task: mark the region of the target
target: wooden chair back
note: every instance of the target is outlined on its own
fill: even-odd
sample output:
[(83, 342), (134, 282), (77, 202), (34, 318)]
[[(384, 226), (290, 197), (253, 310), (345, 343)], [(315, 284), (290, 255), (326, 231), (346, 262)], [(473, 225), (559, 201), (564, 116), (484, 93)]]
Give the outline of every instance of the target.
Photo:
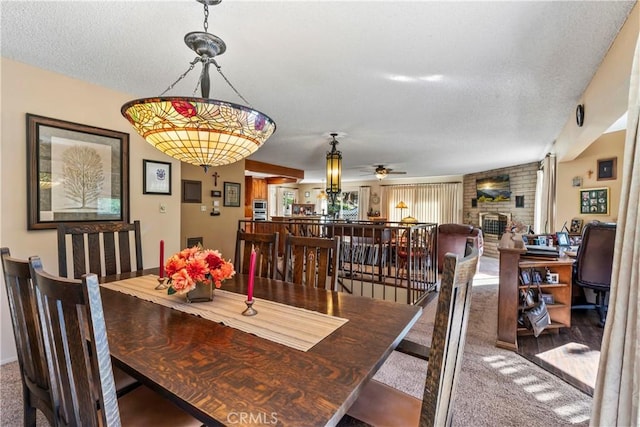
[(457, 255), (449, 253), (444, 256), (443, 268), (430, 349), (421, 350), (419, 345), (413, 345), (408, 353), (420, 358), (423, 353), (428, 355), (428, 365), (423, 397), (421, 400), (374, 380), (369, 381), (356, 401), (348, 411), (348, 415), (374, 426), (390, 426), (394, 425), (413, 426), (450, 426), (452, 422), (452, 409), (462, 362), (471, 300), (471, 288), (478, 261), (478, 248), (474, 246), (469, 248), (469, 254), (460, 260)]
[(23, 388), (23, 413), (25, 426), (36, 427), (36, 409), (40, 410), (46, 417), (51, 425), (54, 425), (52, 399), (50, 387), (43, 340), (40, 330), (40, 323), (31, 275), (28, 261), (11, 258), (9, 248), (3, 247), (0, 251), (9, 306)]
[(256, 276), (273, 279), (277, 278), (278, 247), (279, 237), (279, 233), (248, 233), (238, 229), (235, 250), (235, 260), (234, 265), (237, 270), (244, 274), (248, 274), (250, 258), (252, 248), (256, 249)]
[(39, 257), (31, 257), (29, 261), (35, 289), (49, 371), (54, 408), (55, 425), (70, 426), (120, 426), (120, 418), (98, 280), (95, 274), (84, 275), (81, 280), (69, 279), (50, 275), (43, 271)]
[(285, 279), (294, 283), (331, 290), (337, 290), (338, 261), (339, 257), (339, 237), (327, 238), (294, 236), (289, 233), (286, 238), (285, 251)]
[(443, 425), (452, 425), (452, 407), (460, 373), (466, 337), (471, 300), (473, 278), (476, 272), (479, 255), (477, 247), (472, 247), (469, 255), (459, 260), (456, 255), (449, 253), (445, 255), (437, 308), (433, 331), (420, 420), (420, 426)]
[[(143, 262), (141, 238), (140, 221), (136, 220), (132, 223), (110, 222), (105, 222), (81, 224), (59, 224), (57, 228), (59, 275), (65, 277), (69, 277), (68, 270), (67, 247), (67, 235), (71, 236), (71, 240), (73, 271), (73, 278), (79, 278), (86, 273), (93, 273), (99, 276), (135, 271), (143, 269)], [(132, 247), (130, 234), (133, 234), (133, 254), (135, 258), (135, 268), (132, 267)]]

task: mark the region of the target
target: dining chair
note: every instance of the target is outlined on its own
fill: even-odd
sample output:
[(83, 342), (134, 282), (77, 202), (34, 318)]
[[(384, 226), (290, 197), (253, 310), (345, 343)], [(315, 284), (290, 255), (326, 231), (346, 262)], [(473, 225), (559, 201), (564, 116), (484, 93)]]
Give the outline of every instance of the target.
[(36, 409), (40, 410), (45, 416), (51, 425), (54, 425), (52, 400), (45, 355), (44, 345), (40, 331), (40, 324), (28, 261), (11, 257), (9, 248), (4, 247), (0, 249), (3, 271), (16, 347), (23, 392), (23, 412), (24, 426), (36, 427)]
[(289, 233), (286, 238), (285, 251), (285, 280), (298, 284), (332, 290), (337, 290), (338, 263), (340, 242), (339, 237), (327, 238), (295, 236)]
[(200, 426), (201, 423), (161, 396), (143, 385), (121, 397), (117, 398), (98, 279), (96, 274), (86, 274), (79, 280), (50, 275), (44, 271), (39, 257), (29, 257), (29, 263), (34, 285), (49, 375), (54, 412), (54, 425), (69, 426), (102, 426), (107, 427), (124, 425), (185, 426)]
[(422, 401), (416, 398), (375, 380), (370, 380), (363, 389), (357, 400), (347, 412), (349, 416), (373, 426), (449, 426), (452, 422), (452, 408), (462, 362), (471, 298), (471, 288), (478, 261), (478, 247), (472, 247), (470, 254), (461, 259), (456, 255), (449, 253), (444, 256), (442, 279), (438, 298), (431, 345), (428, 354), (427, 374)]
[[(101, 276), (134, 271), (143, 269), (143, 260), (141, 240), (140, 221), (136, 220), (132, 223), (114, 222), (78, 223), (62, 223), (57, 226), (59, 276), (68, 277), (67, 236), (71, 235), (71, 258), (73, 265), (73, 278), (78, 278), (87, 273), (94, 273)], [(132, 237), (135, 262), (135, 268), (132, 268)]]
[(256, 276), (273, 279), (277, 279), (278, 270), (277, 266), (278, 260), (278, 250), (279, 232), (269, 233), (248, 233), (238, 229), (237, 234), (235, 252), (235, 260), (234, 264), (236, 268), (240, 267), (240, 271), (244, 274), (249, 274), (249, 264), (252, 248), (256, 249)]

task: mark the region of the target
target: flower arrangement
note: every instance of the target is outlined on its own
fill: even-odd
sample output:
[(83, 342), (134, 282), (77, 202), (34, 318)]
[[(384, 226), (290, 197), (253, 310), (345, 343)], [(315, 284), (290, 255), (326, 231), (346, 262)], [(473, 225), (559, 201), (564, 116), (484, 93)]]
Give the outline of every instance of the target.
[(221, 287), (223, 281), (227, 279), (232, 278), (235, 274), (234, 265), (229, 261), (225, 261), (218, 250), (203, 249), (199, 244), (193, 247), (184, 249), (170, 257), (165, 264), (165, 270), (167, 274), (169, 287), (168, 292), (169, 295), (176, 293), (183, 294), (195, 289), (198, 283), (209, 285), (214, 284), (216, 288)]

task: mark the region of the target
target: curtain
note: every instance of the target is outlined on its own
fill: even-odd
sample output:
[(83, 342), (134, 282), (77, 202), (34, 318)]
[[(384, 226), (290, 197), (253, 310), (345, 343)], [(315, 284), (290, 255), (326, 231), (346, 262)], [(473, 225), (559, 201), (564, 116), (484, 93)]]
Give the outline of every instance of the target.
[(359, 188), (358, 203), (358, 220), (368, 220), (368, 213), (370, 202), (370, 196), (371, 188), (368, 186), (363, 186)]
[(622, 185), (615, 245), (609, 306), (602, 343), (598, 374), (594, 391), (591, 419), (591, 426), (640, 426), (640, 418), (640, 253), (640, 140), (639, 127), (640, 105), (640, 39), (637, 43), (631, 75), (627, 131), (625, 145)]
[(534, 233), (539, 234), (543, 234), (543, 223), (542, 219), (543, 215), (543, 202), (544, 180), (544, 174), (543, 170), (538, 170), (537, 173), (536, 187), (534, 207)]
[[(462, 208), (461, 203), (462, 183), (438, 183), (434, 184), (387, 185), (383, 194), (386, 199), (385, 203), (390, 221), (400, 221), (407, 216), (411, 216), (422, 222), (431, 222), (440, 224), (449, 223), (461, 223)], [(404, 209), (396, 208), (397, 204), (402, 201), (408, 206)]]
[(548, 153), (543, 161), (543, 193), (541, 209), (541, 217), (539, 225), (540, 228), (539, 233), (550, 233), (554, 232), (555, 224), (556, 194), (556, 156), (552, 153)]

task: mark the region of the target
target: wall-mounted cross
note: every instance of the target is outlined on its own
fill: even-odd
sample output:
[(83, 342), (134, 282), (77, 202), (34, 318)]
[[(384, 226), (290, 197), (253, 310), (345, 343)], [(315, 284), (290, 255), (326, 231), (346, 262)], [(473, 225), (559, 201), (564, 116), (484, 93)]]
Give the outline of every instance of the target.
[(212, 176), (214, 179), (214, 187), (217, 187), (217, 180), (219, 176), (220, 178), (220, 176), (217, 172), (217, 171), (213, 173)]

